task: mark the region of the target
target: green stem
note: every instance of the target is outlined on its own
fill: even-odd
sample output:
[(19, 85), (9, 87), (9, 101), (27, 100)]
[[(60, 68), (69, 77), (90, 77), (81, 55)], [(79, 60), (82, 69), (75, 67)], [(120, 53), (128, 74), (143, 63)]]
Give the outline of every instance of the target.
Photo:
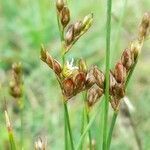
[(104, 110), (104, 106), (103, 108), (104, 104), (104, 101), (105, 103), (104, 98), (103, 96), (102, 103), (102, 105), (100, 105), (99, 111), (100, 109), (99, 122), (98, 128), (99, 126), (97, 134), (97, 141), (98, 141), (96, 145), (96, 149), (101, 150), (102, 150), (103, 135), (103, 124), (104, 124), (103, 120), (104, 116), (103, 118), (104, 112), (103, 114)]
[(68, 150), (68, 138), (67, 125), (67, 120), (65, 110), (65, 103), (64, 105), (64, 128), (65, 140), (64, 138), (65, 142), (64, 140), (65, 146), (65, 150)]
[(117, 55), (118, 57), (119, 51), (120, 37), (120, 33), (123, 23), (125, 17), (127, 2), (127, 0), (124, 0), (122, 11), (122, 13), (120, 17), (119, 22), (117, 26), (116, 37), (114, 43), (114, 45), (113, 52), (117, 54), (112, 57), (115, 57), (111, 60), (116, 60)]
[(10, 148), (12, 150), (16, 150), (16, 147), (14, 139), (13, 132), (11, 130), (9, 133)]
[(99, 113), (99, 109), (101, 102), (100, 102), (98, 106), (98, 108), (92, 117), (84, 130), (83, 134), (80, 136), (79, 143), (77, 145), (76, 150), (79, 150), (82, 144), (82, 142), (87, 133), (95, 120), (95, 119)]
[[(89, 123), (90, 119), (89, 112), (86, 100), (86, 93), (84, 96), (84, 103), (85, 113), (87, 121), (87, 125)], [(88, 132), (89, 142), (89, 149), (92, 150), (92, 138), (90, 128)]]
[(110, 147), (112, 136), (113, 131), (115, 124), (118, 114), (118, 112), (114, 112), (113, 115), (113, 117), (111, 123), (110, 129), (108, 134), (107, 147), (108, 150), (110, 149)]
[(108, 117), (109, 101), (109, 78), (110, 62), (110, 43), (111, 27), (111, 10), (112, 2), (111, 0), (107, 0), (107, 21), (106, 28), (107, 26), (106, 37), (106, 71), (105, 80), (106, 78), (105, 85), (105, 97), (104, 112), (104, 119), (103, 134), (103, 150), (107, 150), (107, 131)]
[[(89, 142), (89, 149), (92, 150), (92, 138), (90, 128), (88, 132)], [(90, 120), (89, 117), (90, 119), (89, 115), (89, 111), (86, 110), (86, 114), (87, 122), (88, 124)]]
[(71, 146), (71, 149), (74, 150), (74, 147), (72, 135), (72, 130), (71, 129), (69, 116), (67, 104), (64, 102), (64, 108), (66, 120), (69, 133)]
[(24, 103), (24, 97), (21, 97), (19, 100), (20, 116), (20, 120), (21, 124), (20, 130), (21, 129), (20, 135), (21, 145), (22, 150), (23, 148), (23, 142), (24, 138), (23, 131), (23, 117)]
[[(84, 128), (85, 116), (85, 109), (83, 108), (81, 122), (82, 122), (81, 125), (81, 136), (83, 134)], [(80, 150), (84, 149), (83, 148), (83, 145), (84, 141), (82, 141), (82, 143), (80, 147)]]

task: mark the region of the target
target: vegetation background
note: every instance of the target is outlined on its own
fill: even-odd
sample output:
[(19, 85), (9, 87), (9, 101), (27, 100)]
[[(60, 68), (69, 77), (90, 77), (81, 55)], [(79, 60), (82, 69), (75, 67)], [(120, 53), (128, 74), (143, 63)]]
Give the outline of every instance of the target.
[[(63, 145), (63, 122), (61, 92), (58, 84), (52, 71), (39, 59), (41, 42), (45, 45), (53, 56), (60, 59), (60, 42), (56, 16), (55, 4), (55, 0), (0, 0), (0, 149), (7, 149), (8, 137), (4, 117), (4, 97), (6, 98), (10, 115), (14, 130), (16, 139), (19, 140), (20, 122), (14, 103), (14, 99), (9, 95), (8, 88), (10, 77), (10, 70), (13, 62), (21, 62), (23, 66), (24, 80), (24, 87), (25, 95), (24, 99), (25, 103), (24, 118), (24, 141), (25, 149), (33, 149), (34, 145), (34, 142), (39, 136), (46, 137), (48, 142), (48, 149), (59, 150)], [(71, 21), (75, 21), (81, 19), (90, 12), (94, 12), (94, 23), (90, 30), (77, 42), (67, 57), (69, 61), (72, 57), (75, 59), (80, 58), (84, 58), (89, 66), (96, 64), (104, 71), (105, 47), (106, 7), (106, 1), (102, 0), (68, 0), (68, 4), (70, 8), (72, 17)], [(144, 150), (148, 150), (150, 146), (149, 138), (150, 139), (150, 86), (150, 42), (147, 40), (142, 51), (139, 61), (129, 86), (127, 94), (133, 106), (132, 116), (142, 143)], [(113, 0), (112, 11), (112, 24), (111, 47), (111, 66), (113, 67), (115, 62), (120, 56), (122, 51), (127, 47), (128, 43), (136, 37), (139, 23), (144, 13), (145, 12), (150, 10), (150, 0)], [(134, 150), (137, 148), (133, 132), (128, 119), (120, 114), (117, 121), (111, 147), (112, 150)], [(83, 102), (81, 94), (74, 98), (69, 104), (71, 123), (75, 137), (75, 143), (77, 142), (80, 135)], [(95, 138), (101, 133), (97, 131), (98, 122), (101, 118), (101, 112), (92, 126), (92, 137)], [(92, 111), (94, 113), (94, 107)]]

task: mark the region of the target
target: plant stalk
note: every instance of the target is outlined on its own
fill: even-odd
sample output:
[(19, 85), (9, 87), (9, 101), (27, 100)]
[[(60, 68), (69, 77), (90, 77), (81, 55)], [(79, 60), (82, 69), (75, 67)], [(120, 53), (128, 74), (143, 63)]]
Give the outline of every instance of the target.
[[(68, 126), (64, 128), (66, 129), (68, 127), (69, 136), (70, 136), (71, 149), (74, 150), (74, 147), (72, 135), (72, 130), (71, 129), (69, 116), (68, 109), (66, 102), (64, 102), (64, 106), (65, 116), (66, 120), (65, 118), (66, 123), (64, 123)], [(67, 134), (67, 131), (64, 132)]]
[[(90, 119), (89, 112), (86, 100), (86, 93), (84, 96), (84, 105), (85, 113), (87, 121), (87, 125), (89, 123)], [(90, 128), (88, 131), (89, 145), (89, 149), (92, 150), (92, 138)]]
[(99, 113), (99, 108), (101, 104), (101, 100), (96, 111), (92, 117), (91, 118), (89, 122), (84, 130), (83, 134), (81, 135), (79, 141), (75, 150), (79, 150), (82, 144), (82, 142), (87, 133), (92, 125), (96, 118)]
[(111, 12), (112, 0), (107, 0), (107, 18), (106, 29), (107, 27), (106, 34), (106, 67), (105, 82), (105, 97), (104, 112), (104, 118), (103, 133), (103, 150), (107, 150), (107, 131), (108, 117), (109, 101), (109, 79), (110, 63), (110, 45), (111, 29)]

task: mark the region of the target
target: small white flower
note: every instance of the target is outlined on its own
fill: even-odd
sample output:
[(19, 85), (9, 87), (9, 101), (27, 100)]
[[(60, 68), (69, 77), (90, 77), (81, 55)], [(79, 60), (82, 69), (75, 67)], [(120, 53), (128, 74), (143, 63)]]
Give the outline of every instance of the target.
[(79, 69), (77, 66), (73, 66), (74, 61), (73, 57), (70, 62), (68, 60), (66, 65), (69, 70), (73, 71)]
[(65, 77), (69, 76), (75, 71), (79, 69), (77, 66), (74, 66), (74, 59), (72, 58), (70, 62), (68, 61), (67, 60), (66, 64), (63, 69), (63, 74)]

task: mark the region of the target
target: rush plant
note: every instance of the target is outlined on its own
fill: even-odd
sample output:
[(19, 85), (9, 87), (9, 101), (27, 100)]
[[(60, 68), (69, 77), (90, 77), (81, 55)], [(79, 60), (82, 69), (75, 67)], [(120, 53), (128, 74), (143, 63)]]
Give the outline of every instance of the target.
[[(67, 55), (71, 50), (75, 43), (79, 41), (82, 36), (90, 29), (93, 23), (94, 16), (91, 12), (82, 19), (71, 22), (71, 16), (70, 10), (65, 0), (56, 0), (56, 14), (57, 22), (59, 30), (60, 42), (61, 46), (59, 50), (61, 56), (60, 60), (58, 60), (52, 56), (44, 45), (41, 45), (41, 49), (40, 58), (54, 73), (57, 81), (60, 87), (62, 95), (62, 103), (64, 118), (64, 150), (82, 150), (86, 149), (93, 150), (97, 149), (108, 150), (110, 149), (113, 132), (122, 101), (123, 101), (126, 94), (126, 90), (131, 77), (137, 64), (141, 50), (143, 46), (145, 40), (148, 38), (150, 30), (150, 13), (145, 13), (138, 29), (138, 33), (136, 38), (132, 41), (129, 44), (123, 51), (120, 58), (117, 62), (114, 67), (110, 68), (111, 45), (110, 47), (111, 39), (111, 14), (112, 0), (107, 0), (107, 10), (106, 33), (106, 50), (105, 54), (106, 58), (105, 65), (105, 71), (103, 71), (97, 66), (93, 64), (89, 68), (84, 59), (80, 59), (74, 60), (73, 58), (70, 60), (67, 59)], [(14, 98), (20, 110), (21, 126), (21, 133), (20, 139), (21, 143), (21, 147), (23, 150), (23, 125), (22, 121), (23, 113), (22, 115), (23, 107), (23, 89), (21, 65), (19, 64), (14, 64), (12, 67), (12, 80), (10, 83), (10, 93)], [(83, 93), (83, 109), (81, 125), (81, 133), (78, 141), (76, 142), (73, 134), (72, 129), (70, 118), (70, 114), (68, 108), (68, 102), (79, 93)], [(103, 116), (101, 119), (103, 133), (101, 133), (99, 139), (102, 141), (94, 141), (91, 132), (91, 127), (96, 118), (100, 113), (100, 108), (104, 109), (102, 110)], [(15, 150), (17, 149), (12, 127), (8, 114), (8, 110), (5, 110), (5, 116), (11, 150)], [(39, 139), (35, 143), (35, 150), (46, 150), (46, 146), (47, 142), (41, 138), (37, 138)], [(113, 115), (110, 125), (108, 121), (109, 108), (113, 110)], [(94, 108), (96, 109), (94, 114), (90, 112)], [(88, 140), (85, 139), (86, 135), (88, 135)], [(100, 142), (101, 146), (97, 146)], [(93, 106), (97, 105), (97, 107)]]
[[(61, 45), (60, 51), (62, 55), (62, 63), (61, 63), (51, 56), (46, 49), (42, 45), (41, 52), (41, 60), (44, 62), (55, 72), (56, 78), (60, 86), (62, 92), (64, 107), (65, 145), (65, 149), (70, 149), (67, 144), (70, 143), (72, 149), (82, 149), (83, 145), (83, 140), (87, 132), (89, 133), (89, 150), (93, 149), (92, 146), (92, 139), (90, 131), (90, 128), (98, 113), (99, 108), (90, 120), (89, 115), (89, 111), (97, 101), (101, 98), (104, 93), (105, 99), (103, 115), (104, 116), (103, 120), (103, 135), (102, 150), (109, 150), (110, 146), (113, 130), (120, 108), (121, 101), (122, 101), (126, 93), (126, 88), (131, 77), (138, 60), (144, 41), (148, 35), (150, 26), (150, 13), (145, 13), (139, 28), (137, 38), (129, 44), (129, 46), (124, 50), (120, 59), (115, 65), (114, 69), (110, 69), (110, 55), (111, 49), (110, 45), (111, 25), (111, 0), (107, 0), (107, 7), (106, 40), (106, 70), (104, 74), (97, 66), (93, 66), (90, 68), (87, 67), (84, 60), (79, 60), (75, 62), (76, 65), (74, 65), (74, 60), (72, 58), (71, 62), (67, 61), (66, 54), (70, 51), (72, 47), (79, 39), (84, 33), (86, 33), (91, 26), (93, 21), (93, 15), (92, 13), (86, 16), (83, 20), (77, 21), (74, 24), (70, 23), (70, 11), (65, 0), (57, 0), (56, 2), (57, 20), (60, 33)], [(72, 97), (76, 96), (79, 92), (86, 92), (86, 97), (84, 95), (85, 111), (87, 118), (87, 125), (82, 132), (79, 142), (76, 148), (75, 148), (73, 138), (67, 105), (67, 102), (71, 100)], [(111, 105), (114, 113), (110, 127), (108, 131), (108, 120), (109, 102)], [(70, 140), (68, 140), (67, 133), (68, 131)], [(82, 121), (84, 127), (84, 121)]]

